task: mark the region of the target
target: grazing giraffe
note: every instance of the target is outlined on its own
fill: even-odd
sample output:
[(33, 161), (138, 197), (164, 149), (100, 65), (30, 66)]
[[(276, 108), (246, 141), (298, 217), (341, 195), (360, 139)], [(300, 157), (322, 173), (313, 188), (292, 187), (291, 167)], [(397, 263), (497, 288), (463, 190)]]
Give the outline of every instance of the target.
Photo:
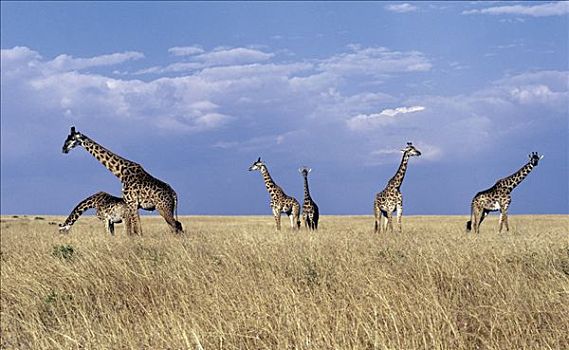
[(114, 236), (114, 224), (123, 222), (121, 221), (126, 218), (127, 208), (125, 201), (121, 198), (113, 196), (105, 192), (98, 192), (80, 202), (72, 211), (63, 224), (59, 224), (59, 231), (68, 231), (72, 226), (86, 210), (93, 208), (96, 210), (96, 216), (105, 223), (107, 232)]
[(319, 216), (319, 208), (313, 200), (310, 195), (308, 183), (308, 175), (311, 171), (311, 169), (306, 167), (301, 167), (299, 170), (304, 179), (304, 194), (303, 213), (302, 215), (305, 227), (311, 230), (317, 230), (318, 226)]
[(292, 229), (300, 229), (300, 206), (297, 200), (293, 197), (286, 195), (282, 189), (274, 182), (270, 175), (266, 165), (262, 162), (260, 157), (249, 167), (249, 171), (259, 170), (263, 177), (265, 185), (270, 196), (270, 205), (272, 209), (276, 224), (276, 229), (278, 232), (281, 228), (281, 213), (284, 212), (289, 216)]
[(466, 227), (467, 231), (474, 229), (475, 234), (480, 232), (480, 225), (489, 212), (500, 210), (499, 227), (501, 233), (504, 223), (507, 231), (509, 231), (509, 227), (507, 215), (507, 211), (511, 202), (511, 193), (516, 186), (518, 186), (540, 161), (544, 155), (539, 156), (537, 152), (534, 152), (529, 155), (529, 161), (523, 167), (513, 174), (497, 181), (494, 186), (486, 190), (480, 192), (475, 195), (471, 204), (471, 220), (467, 222)]
[(138, 209), (151, 210), (157, 210), (166, 221), (173, 233), (183, 233), (182, 225), (177, 219), (177, 196), (174, 190), (166, 183), (150, 175), (141, 165), (121, 157), (100, 145), (85, 135), (77, 131), (72, 126), (70, 133), (63, 145), (63, 153), (67, 153), (76, 146), (81, 146), (92, 155), (104, 166), (121, 180), (123, 197), (127, 207), (127, 213), (125, 222), (127, 233), (132, 234), (142, 234)]
[[(408, 161), (411, 156), (420, 156), (421, 152), (413, 146), (411, 142), (408, 142), (406, 148), (402, 150), (403, 154), (401, 163), (396, 173), (389, 181), (385, 189), (381, 192), (376, 194), (376, 197), (374, 203), (375, 227), (375, 232), (387, 231), (388, 226), (393, 233), (392, 216), (393, 211), (397, 211), (397, 220), (400, 232), (402, 231), (401, 222), (403, 207), (402, 195), (400, 191), (400, 187), (403, 181), (407, 168)], [(386, 223), (384, 227), (383, 222), (386, 217)]]

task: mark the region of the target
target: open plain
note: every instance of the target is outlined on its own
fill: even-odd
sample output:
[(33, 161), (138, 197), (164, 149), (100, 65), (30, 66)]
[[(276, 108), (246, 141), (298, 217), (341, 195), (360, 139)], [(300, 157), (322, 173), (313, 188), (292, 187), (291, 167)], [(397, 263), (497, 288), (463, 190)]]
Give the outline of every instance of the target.
[(569, 216), (510, 216), (511, 232), (498, 234), (496, 215), (485, 221), (480, 235), (465, 234), (466, 216), (424, 216), (404, 217), (404, 233), (374, 234), (372, 216), (323, 216), (319, 232), (274, 231), (274, 223), (271, 217), (180, 217), (187, 234), (180, 236), (172, 235), (161, 218), (145, 216), (142, 220), (144, 236), (126, 237), (121, 224), (114, 237), (106, 235), (103, 224), (93, 217), (82, 217), (68, 234), (60, 234), (55, 223), (62, 221), (63, 217), (3, 216), (1, 224), (1, 349), (378, 349), (569, 349)]

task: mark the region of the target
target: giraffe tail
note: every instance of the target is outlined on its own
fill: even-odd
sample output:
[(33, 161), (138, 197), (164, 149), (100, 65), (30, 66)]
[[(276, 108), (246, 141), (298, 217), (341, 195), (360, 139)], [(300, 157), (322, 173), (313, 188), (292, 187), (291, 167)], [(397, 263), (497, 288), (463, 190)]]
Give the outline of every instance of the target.
[(180, 233), (184, 233), (182, 225), (179, 221), (178, 218), (178, 198), (176, 193), (174, 191), (174, 213), (176, 225), (176, 230)]

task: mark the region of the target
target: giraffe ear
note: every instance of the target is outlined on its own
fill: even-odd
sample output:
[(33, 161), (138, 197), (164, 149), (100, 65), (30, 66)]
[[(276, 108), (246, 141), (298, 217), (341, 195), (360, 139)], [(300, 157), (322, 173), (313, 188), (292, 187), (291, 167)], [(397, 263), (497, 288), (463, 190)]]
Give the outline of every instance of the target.
[(311, 168), (309, 168), (307, 170), (309, 174), (311, 172)]
[(540, 160), (543, 159), (544, 155), (541, 155), (539, 158)]

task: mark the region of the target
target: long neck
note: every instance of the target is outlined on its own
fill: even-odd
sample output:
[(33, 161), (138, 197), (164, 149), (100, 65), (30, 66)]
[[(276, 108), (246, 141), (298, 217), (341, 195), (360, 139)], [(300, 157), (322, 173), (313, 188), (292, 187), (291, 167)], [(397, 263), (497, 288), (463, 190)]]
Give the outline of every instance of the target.
[(303, 175), (304, 181), (304, 198), (309, 200), (310, 196), (308, 181), (308, 177), (307, 175)]
[(272, 199), (276, 196), (277, 192), (282, 191), (276, 184), (271, 177), (269, 173), (268, 168), (264, 165), (262, 165), (261, 169), (261, 173), (263, 177), (265, 185)]
[(403, 181), (407, 169), (408, 159), (409, 161), (409, 156), (407, 152), (406, 151), (403, 155), (401, 163), (397, 171), (393, 177), (390, 180), (388, 184), (389, 187), (393, 187), (399, 189)]
[(502, 188), (506, 188), (511, 191), (520, 184), (533, 169), (534, 165), (529, 162), (516, 172), (509, 176), (498, 181), (498, 185)]
[(84, 148), (92, 155), (104, 166), (116, 176), (122, 180), (125, 168), (136, 166), (139, 164), (128, 160), (119, 156), (102, 146), (97, 143), (88, 137), (83, 134), (81, 138), (81, 143)]
[(99, 192), (85, 199), (78, 204), (77, 205), (70, 214), (62, 225), (63, 226), (72, 226), (86, 210), (97, 207), (97, 203), (101, 193)]

